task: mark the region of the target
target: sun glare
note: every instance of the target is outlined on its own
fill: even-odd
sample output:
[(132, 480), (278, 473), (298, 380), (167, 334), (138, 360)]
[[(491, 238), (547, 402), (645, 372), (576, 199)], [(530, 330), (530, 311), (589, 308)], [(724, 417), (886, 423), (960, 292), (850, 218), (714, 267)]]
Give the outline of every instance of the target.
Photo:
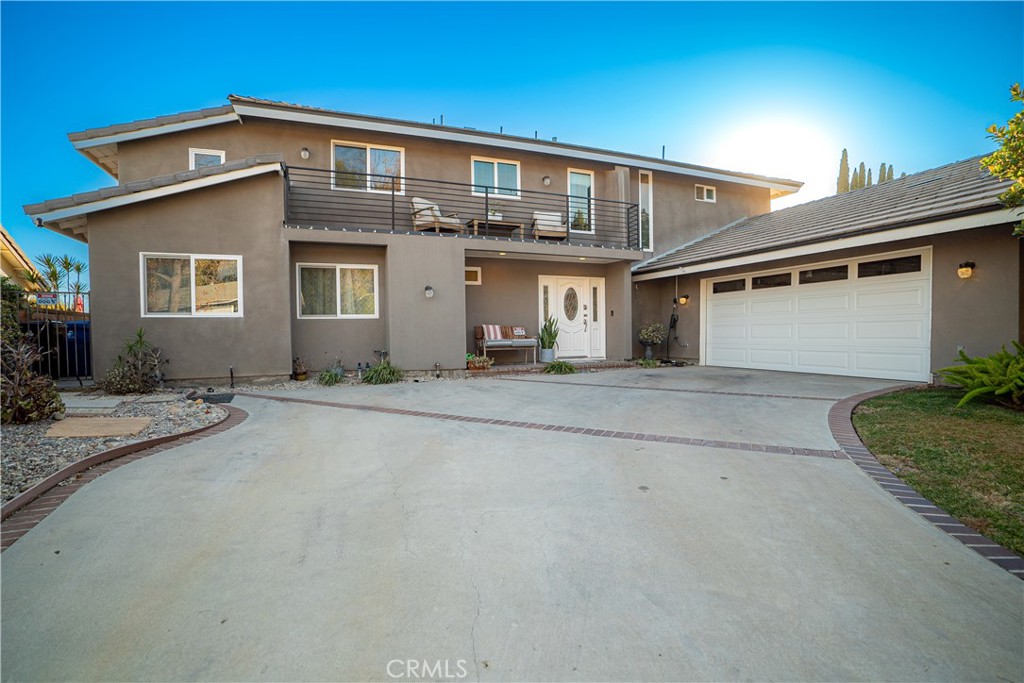
[(718, 138), (710, 141), (710, 164), (725, 169), (800, 181), (805, 184), (798, 193), (776, 200), (772, 204), (773, 210), (834, 194), (841, 144), (832, 135), (815, 125), (796, 119), (774, 118), (747, 122), (726, 128)]

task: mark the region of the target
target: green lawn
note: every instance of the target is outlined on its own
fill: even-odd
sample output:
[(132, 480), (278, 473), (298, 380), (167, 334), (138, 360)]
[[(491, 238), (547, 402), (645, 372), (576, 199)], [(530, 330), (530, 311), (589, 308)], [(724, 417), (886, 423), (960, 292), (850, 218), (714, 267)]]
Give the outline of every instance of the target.
[(881, 462), (927, 498), (967, 525), (1020, 554), (1024, 554), (1024, 414), (978, 401), (954, 410), (964, 391), (953, 389), (920, 389), (897, 392), (869, 400), (854, 410), (853, 422), (863, 442)]

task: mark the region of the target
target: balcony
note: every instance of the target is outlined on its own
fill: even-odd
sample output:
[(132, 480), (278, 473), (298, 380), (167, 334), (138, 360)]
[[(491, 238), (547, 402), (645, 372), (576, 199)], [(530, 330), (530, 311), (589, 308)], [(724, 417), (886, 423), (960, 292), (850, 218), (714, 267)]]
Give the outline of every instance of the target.
[(286, 225), (298, 227), (313, 227), (337, 230), (383, 232), (410, 234), (423, 231), (444, 232), (470, 238), (502, 238), (525, 242), (635, 250), (639, 249), (638, 205), (625, 202), (529, 190), (517, 190), (400, 176), (365, 174), (289, 166), (286, 170)]

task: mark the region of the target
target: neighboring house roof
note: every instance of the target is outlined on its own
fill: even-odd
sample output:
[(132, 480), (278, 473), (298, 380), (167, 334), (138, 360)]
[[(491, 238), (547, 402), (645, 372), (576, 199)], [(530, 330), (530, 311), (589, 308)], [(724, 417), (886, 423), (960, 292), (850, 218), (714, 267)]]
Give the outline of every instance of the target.
[(2, 225), (0, 225), (0, 267), (0, 273), (10, 278), (25, 289), (32, 290), (37, 287), (25, 279), (23, 272), (39, 274), (38, 270), (25, 254), (16, 241)]
[[(655, 277), (727, 267), (743, 257), (762, 255), (761, 261), (793, 255), (796, 248), (812, 251), (824, 251), (851, 246), (851, 238), (874, 235), (864, 243), (879, 243), (916, 236), (1014, 221), (1014, 211), (1003, 208), (998, 197), (1011, 183), (997, 179), (981, 167), (978, 156), (862, 189), (829, 197), (735, 222), (719, 230), (635, 265), (634, 275), (651, 274)], [(927, 227), (910, 232), (913, 225)]]
[(280, 153), (258, 155), (213, 166), (156, 177), (24, 206), (24, 211), (34, 219), (36, 223), (85, 242), (85, 217), (90, 213), (96, 212), (233, 181), (272, 171), (283, 173), (283, 157)]
[(229, 95), (230, 105), (141, 120), (71, 133), (68, 137), (78, 150), (113, 176), (118, 177), (118, 143), (125, 141), (200, 127), (238, 121), (247, 116), (368, 130), (471, 143), (564, 156), (608, 163), (633, 165), (653, 170), (692, 176), (713, 181), (729, 182), (767, 188), (773, 198), (795, 193), (803, 186), (802, 182), (761, 175), (731, 171), (667, 160), (533, 138), (461, 128), (349, 113), (259, 98)]

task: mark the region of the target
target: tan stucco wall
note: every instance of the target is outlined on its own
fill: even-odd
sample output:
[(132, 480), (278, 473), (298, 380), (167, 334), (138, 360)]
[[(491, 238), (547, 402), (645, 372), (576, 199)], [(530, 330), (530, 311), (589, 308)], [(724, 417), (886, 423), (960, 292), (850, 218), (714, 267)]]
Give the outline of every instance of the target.
[[(365, 364), (375, 360), (374, 350), (387, 348), (387, 316), (386, 312), (388, 276), (385, 247), (322, 244), (292, 242), (290, 250), (289, 283), (292, 356), (300, 356), (314, 372), (333, 365), (338, 357), (347, 369), (354, 369), (359, 362)], [(353, 264), (370, 264), (378, 266), (378, 319), (325, 319), (297, 318), (296, 263)]]
[[(168, 379), (222, 378), (228, 376), (228, 366), (233, 366), (236, 377), (260, 377), (290, 374), (288, 325), (289, 291), (282, 284), (288, 282), (288, 250), (280, 228), (283, 218), (281, 177), (274, 173), (91, 215), (88, 222), (94, 375), (99, 378), (113, 365), (125, 339), (142, 325), (150, 341), (161, 348), (171, 362), (164, 368)], [(143, 318), (141, 314), (140, 252), (242, 255), (243, 318)]]
[[(1022, 314), (1022, 243), (1011, 235), (1012, 226), (1004, 225), (839, 251), (792, 259), (768, 261), (753, 266), (725, 269), (676, 278), (635, 283), (634, 321), (638, 324), (647, 319), (657, 319), (668, 324), (677, 285), (679, 294), (691, 294), (690, 303), (680, 307), (679, 342), (689, 344), (685, 349), (673, 343), (670, 347), (670, 357), (697, 360), (700, 346), (700, 279), (863, 256), (932, 245), (932, 303), (931, 370), (951, 365), (960, 345), (971, 355), (987, 355), (1021, 337)], [(978, 264), (972, 278), (963, 281), (956, 274), (957, 266), (968, 259)]]

